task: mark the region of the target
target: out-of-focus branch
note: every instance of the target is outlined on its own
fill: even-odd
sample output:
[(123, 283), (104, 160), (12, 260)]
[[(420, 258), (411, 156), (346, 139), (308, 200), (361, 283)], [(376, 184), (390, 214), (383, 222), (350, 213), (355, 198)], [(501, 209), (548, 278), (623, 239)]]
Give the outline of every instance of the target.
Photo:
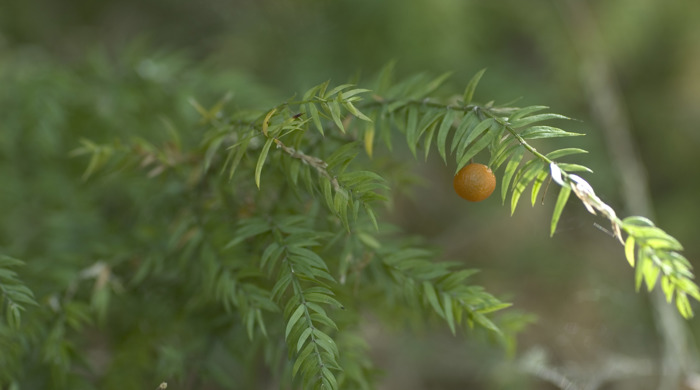
[(526, 352), (519, 360), (518, 365), (520, 369), (563, 390), (598, 390), (607, 383), (631, 377), (649, 376), (653, 371), (653, 363), (647, 359), (637, 359), (624, 356), (608, 355), (598, 361), (591, 366), (583, 367), (579, 365), (555, 366), (550, 363), (546, 353), (543, 349), (536, 347)]

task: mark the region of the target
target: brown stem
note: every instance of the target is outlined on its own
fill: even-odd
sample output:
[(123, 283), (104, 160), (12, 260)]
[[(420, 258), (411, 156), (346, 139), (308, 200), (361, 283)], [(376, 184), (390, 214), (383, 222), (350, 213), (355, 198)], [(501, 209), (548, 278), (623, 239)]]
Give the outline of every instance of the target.
[(327, 178), (331, 183), (336, 191), (340, 190), (341, 187), (336, 177), (332, 176), (327, 170), (328, 164), (320, 158), (308, 155), (292, 147), (287, 146), (280, 140), (276, 138), (272, 138), (276, 145), (293, 158), (299, 159), (304, 163), (316, 169), (319, 174)]

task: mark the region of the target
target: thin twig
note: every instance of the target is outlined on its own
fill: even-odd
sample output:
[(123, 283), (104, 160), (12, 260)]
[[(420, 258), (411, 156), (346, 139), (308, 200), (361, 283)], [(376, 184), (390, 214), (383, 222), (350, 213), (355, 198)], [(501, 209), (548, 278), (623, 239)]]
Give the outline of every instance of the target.
[(320, 158), (308, 155), (297, 149), (285, 145), (282, 141), (277, 138), (273, 138), (273, 140), (277, 146), (293, 158), (299, 159), (304, 163), (313, 167), (321, 175), (327, 178), (331, 183), (336, 191), (340, 190), (341, 186), (336, 177), (332, 176), (327, 170), (328, 164)]

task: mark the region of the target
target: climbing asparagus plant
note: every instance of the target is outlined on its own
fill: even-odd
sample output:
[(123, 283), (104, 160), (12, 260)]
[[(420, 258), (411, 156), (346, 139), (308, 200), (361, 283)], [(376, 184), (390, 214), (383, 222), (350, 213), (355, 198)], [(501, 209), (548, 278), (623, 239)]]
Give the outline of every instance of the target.
[[(586, 152), (578, 148), (561, 148), (543, 154), (529, 143), (532, 139), (568, 137), (580, 135), (541, 123), (565, 116), (544, 112), (545, 106), (516, 107), (474, 103), (473, 96), (483, 70), (470, 81), (462, 97), (433, 96), (450, 74), (432, 78), (422, 74), (397, 83), (393, 79), (393, 65), (388, 65), (368, 88), (347, 83), (332, 88), (327, 81), (281, 104), (258, 111), (229, 109), (229, 95), (207, 110), (193, 98), (190, 103), (201, 115), (204, 130), (196, 144), (181, 141), (189, 134), (166, 121), (170, 139), (160, 144), (139, 137), (100, 144), (84, 138), (73, 156), (90, 156), (84, 178), (112, 170), (116, 176), (141, 171), (140, 175), (158, 183), (157, 200), (139, 221), (151, 245), (141, 242), (129, 263), (98, 263), (81, 273), (81, 279), (96, 279), (90, 303), (102, 323), (116, 312), (109, 295), (149, 293), (156, 302), (176, 299), (183, 304), (175, 313), (159, 308), (160, 337), (177, 324), (186, 330), (194, 327), (193, 321), (206, 328), (203, 345), (180, 342), (180, 350), (162, 349), (164, 372), (187, 372), (184, 361), (193, 360), (197, 371), (209, 372), (222, 383), (228, 383), (222, 372), (220, 343), (230, 343), (227, 350), (245, 342), (261, 352), (268, 368), (279, 375), (275, 379), (305, 388), (370, 388), (375, 374), (358, 330), (362, 312), (370, 310), (387, 320), (415, 317), (441, 319), (453, 333), (472, 328), (483, 330), (509, 345), (521, 322), (510, 323), (493, 314), (510, 306), (469, 281), (474, 271), (455, 262), (435, 261), (440, 254), (383, 221), (381, 209), (390, 195), (392, 170), (377, 157), (395, 148), (396, 134), (401, 134), (413, 156), (426, 158), (432, 150), (458, 170), (475, 158), (483, 158), (501, 177), (501, 198), (509, 201), (512, 213), (529, 184), (532, 205), (550, 180), (560, 187), (550, 226), (552, 235), (571, 192), (594, 214), (599, 213), (611, 221), (613, 234), (624, 244), (626, 257), (635, 268), (637, 289), (644, 279), (650, 291), (659, 279), (668, 300), (674, 300), (683, 317), (692, 317), (689, 296), (700, 301), (700, 295), (679, 242), (642, 217), (618, 218), (614, 210), (599, 199), (589, 184), (574, 172), (591, 171), (584, 166), (560, 161), (563, 157)], [(0, 285), (9, 322), (18, 326), (23, 308), (36, 302), (9, 269), (20, 263), (7, 259), (0, 263)], [(59, 321), (79, 331), (89, 322), (88, 308), (71, 303), (72, 287), (54, 306), (63, 302), (66, 313)], [(55, 361), (70, 359), (60, 332), (56, 333)], [(164, 227), (167, 239), (161, 240), (152, 226)], [(207, 323), (193, 318), (213, 318)]]

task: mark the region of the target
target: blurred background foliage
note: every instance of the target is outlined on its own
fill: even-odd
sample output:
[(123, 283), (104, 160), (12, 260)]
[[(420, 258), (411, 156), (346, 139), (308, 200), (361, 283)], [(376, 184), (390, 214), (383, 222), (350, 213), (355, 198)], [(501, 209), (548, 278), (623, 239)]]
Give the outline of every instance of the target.
[[(633, 137), (646, 170), (657, 224), (685, 244), (685, 254), (697, 267), (700, 184), (695, 182), (700, 161), (700, 2), (689, 0), (556, 1), (372, 0), (200, 0), (104, 0), (2, 0), (0, 7), (0, 252), (52, 268), (52, 273), (28, 266), (21, 277), (35, 282), (37, 299), (47, 299), (58, 287), (72, 284), (76, 272), (102, 256), (113, 259), (129, 253), (126, 243), (146, 244), (157, 232), (129, 229), (132, 215), (168, 209), (167, 196), (181, 189), (158, 188), (135, 172), (128, 189), (112, 178), (85, 183), (81, 179), (86, 161), (67, 157), (82, 136), (100, 142), (136, 135), (156, 141), (167, 137), (167, 125), (186, 129), (197, 123), (198, 113), (186, 102), (191, 96), (209, 106), (230, 90), (234, 95), (232, 106), (265, 108), (329, 78), (335, 83), (373, 75), (383, 64), (396, 59), (400, 74), (455, 72), (448, 90), (459, 93), (476, 70), (489, 68), (476, 93), (477, 100), (509, 101), (521, 97), (517, 105), (545, 104), (555, 111), (581, 120), (566, 124), (565, 129), (588, 134), (569, 143), (591, 151), (582, 161), (596, 172), (586, 177), (602, 198), (626, 216), (630, 213), (620, 193), (620, 176), (611, 159), (618, 145), (606, 144), (602, 126), (591, 112), (592, 95), (582, 74), (587, 54), (576, 42), (588, 42), (611, 65)], [(517, 364), (546, 357), (552, 366), (573, 366), (593, 378), (610, 359), (629, 360), (643, 372), (608, 382), (606, 389), (654, 389), (661, 346), (648, 295), (634, 293), (632, 273), (617, 242), (593, 226), (594, 219), (575, 201), (566, 208), (554, 239), (547, 236), (553, 198), (548, 195), (544, 207), (521, 207), (512, 218), (496, 197), (479, 204), (465, 204), (451, 191), (451, 172), (435, 159), (418, 164), (403, 150), (406, 171), (418, 174), (422, 180), (397, 195), (389, 219), (443, 247), (445, 255), (482, 270), (478, 282), (496, 294), (510, 298), (518, 309), (535, 314), (540, 320), (522, 332), (516, 357), (510, 360), (497, 348), (479, 341), (457, 342), (445, 328), (416, 335), (382, 327), (369, 318), (366, 331), (377, 366), (384, 371), (381, 389), (555, 389)], [(589, 8), (600, 39), (577, 36), (572, 24), (581, 5)], [(101, 338), (90, 333), (83, 342), (99, 356)], [(147, 316), (157, 322), (157, 313), (138, 312), (132, 304), (125, 315)], [(697, 318), (684, 324), (697, 337), (700, 327)]]

